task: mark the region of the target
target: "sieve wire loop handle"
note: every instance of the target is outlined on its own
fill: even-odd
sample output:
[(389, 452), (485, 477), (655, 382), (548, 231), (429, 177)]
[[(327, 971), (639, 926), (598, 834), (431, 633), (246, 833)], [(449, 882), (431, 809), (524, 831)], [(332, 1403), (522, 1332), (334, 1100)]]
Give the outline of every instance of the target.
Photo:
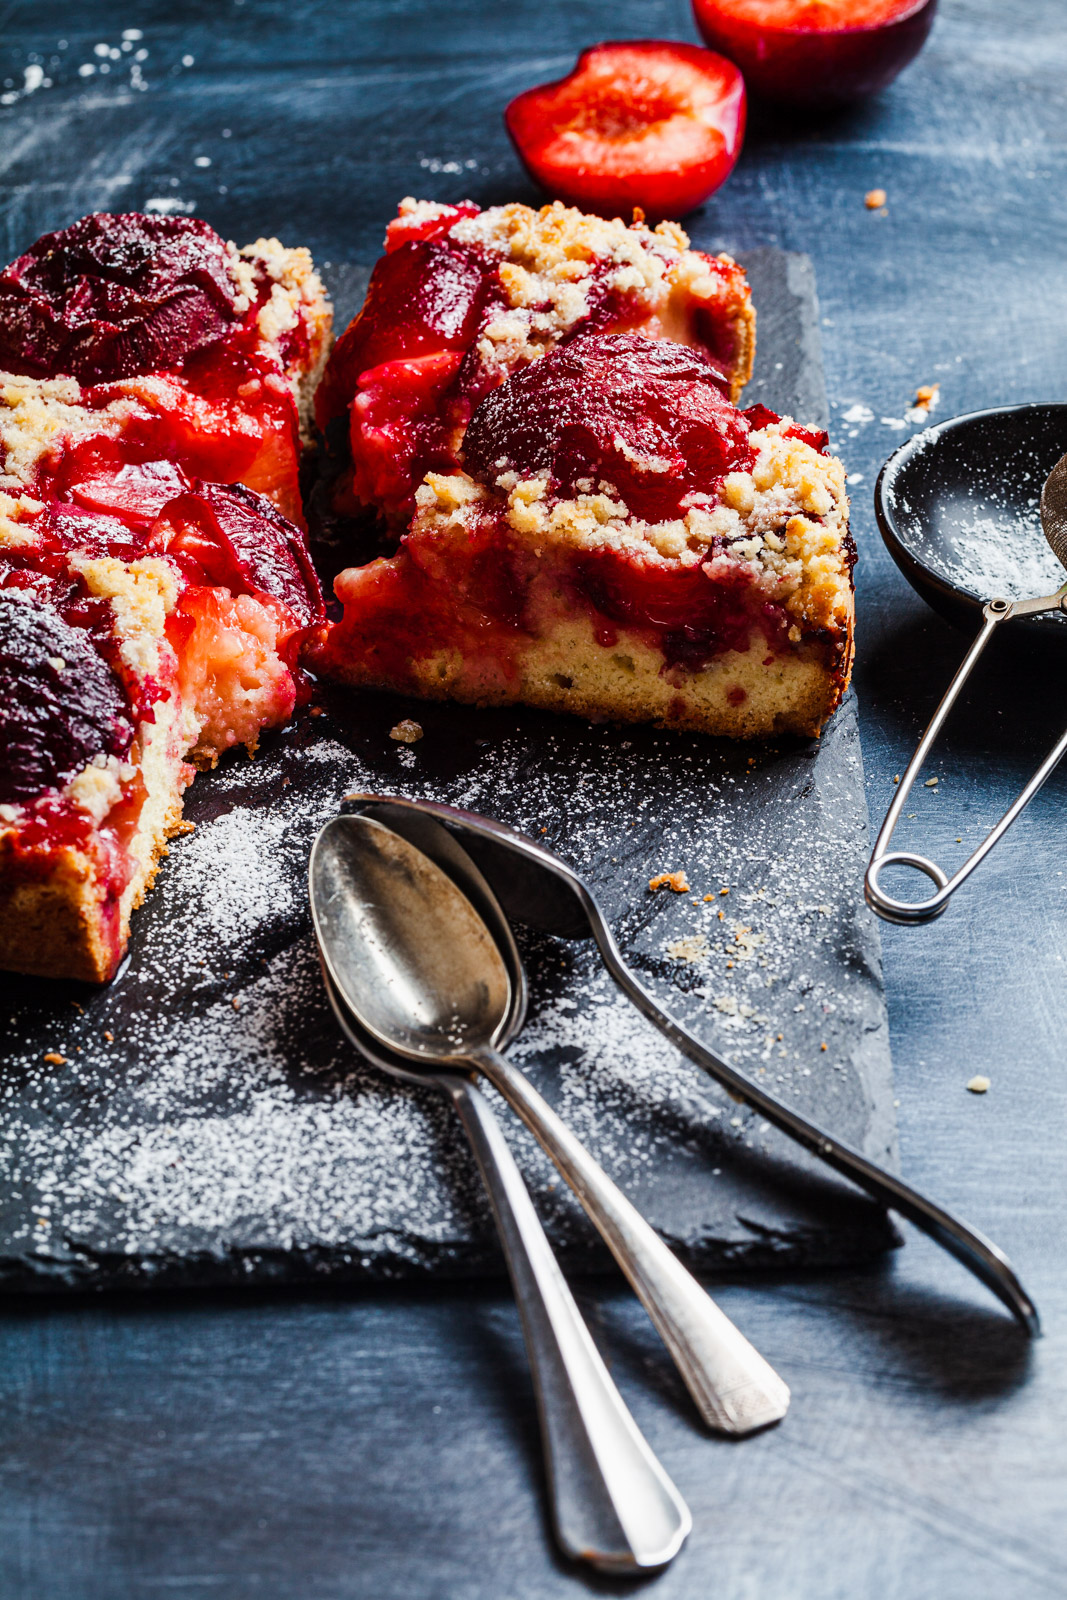
[[(885, 920), (903, 926), (929, 922), (943, 913), (951, 897), (999, 841), (1067, 753), (1066, 731), (1013, 802), (971, 855), (951, 877), (932, 860), (915, 852), (890, 850), (891, 839), (912, 788), (962, 690), (997, 628), (1006, 621), (1057, 609), (1067, 612), (1067, 583), (1054, 595), (1019, 601), (994, 598), (983, 607), (983, 625), (955, 675), (922, 736), (883, 821), (865, 875), (865, 899), (873, 911)], [(909, 866), (925, 874), (936, 885), (934, 893), (920, 901), (906, 901), (892, 895), (881, 886), (881, 874), (890, 866)]]

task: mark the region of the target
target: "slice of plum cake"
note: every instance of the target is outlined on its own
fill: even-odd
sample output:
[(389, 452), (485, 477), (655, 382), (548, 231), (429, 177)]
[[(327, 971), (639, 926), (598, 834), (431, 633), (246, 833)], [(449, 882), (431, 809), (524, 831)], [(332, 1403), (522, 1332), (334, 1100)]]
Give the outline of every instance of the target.
[(329, 342), (330, 310), (308, 254), (264, 239), (240, 253), (196, 219), (97, 214), (45, 238), (0, 274), (0, 966), (30, 973), (101, 981), (112, 975), (125, 949), (131, 913), (150, 885), (169, 836), (181, 825), (181, 794), (196, 769), (238, 743), (253, 751), (263, 729), (285, 722), (306, 689), (299, 658), (325, 627), (323, 599), (304, 544), (298, 480), (301, 423)]
[(600, 719), (641, 720), (736, 737), (818, 733), (847, 687), (852, 658), (854, 557), (842, 463), (826, 453), (826, 437), (758, 406), (742, 413), (723, 392), (719, 370), (702, 350), (626, 333), (578, 337), (520, 370), (481, 400), (466, 429), (463, 472), (429, 472), (416, 494), (416, 515), (396, 554), (342, 572), (334, 585), (345, 611), (318, 658), (326, 671), (351, 682), (482, 704), (520, 702)]

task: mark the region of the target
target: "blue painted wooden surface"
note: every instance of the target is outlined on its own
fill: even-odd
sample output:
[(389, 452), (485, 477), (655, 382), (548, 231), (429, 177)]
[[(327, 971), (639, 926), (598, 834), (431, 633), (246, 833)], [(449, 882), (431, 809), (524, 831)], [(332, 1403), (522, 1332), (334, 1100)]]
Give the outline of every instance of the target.
[[(1044, 1312), (1046, 1337), (1030, 1348), (965, 1273), (917, 1238), (876, 1269), (718, 1287), (722, 1303), (793, 1385), (794, 1409), (776, 1432), (736, 1446), (703, 1438), (642, 1314), (625, 1294), (598, 1282), (582, 1301), (636, 1416), (692, 1506), (697, 1527), (686, 1553), (650, 1589), (665, 1600), (1024, 1600), (1067, 1592), (1067, 1290), (1063, 1263), (1067, 1110), (1060, 1017), (1065, 997), (1064, 775), (1054, 780), (956, 906), (933, 927), (885, 935), (904, 1172), (987, 1230), (1012, 1256)], [(500, 1290), (41, 1303), (5, 1308), (0, 1323), (0, 1594), (7, 1600), (134, 1600), (173, 1592), (271, 1600), (545, 1600), (600, 1589), (556, 1561), (544, 1528), (533, 1408), (513, 1307)], [(336, 259), (364, 259), (378, 247), (387, 195), (531, 199), (498, 117), (513, 92), (565, 69), (580, 46), (605, 36), (693, 36), (683, 0), (402, 3), (65, 3), (0, 8), (0, 130), (0, 249), (6, 259), (42, 231), (88, 210), (181, 198), (237, 239), (272, 230)], [(879, 546), (869, 503), (874, 477), (918, 383), (941, 381), (941, 416), (988, 404), (1063, 396), (1067, 369), (1067, 253), (1065, 235), (1067, 21), (1062, 0), (946, 0), (923, 58), (877, 102), (816, 125), (757, 117), (734, 179), (692, 222), (699, 243), (807, 249), (816, 260), (836, 443), (854, 474), (854, 524), (861, 553), (858, 688), (872, 812), (878, 815), (963, 642), (913, 597)], [(1008, 645), (981, 679), (982, 703), (953, 724), (937, 789), (917, 796), (912, 838), (950, 856), (997, 814), (1061, 724), (1065, 658)], [(866, 211), (863, 193), (885, 187), (887, 215)], [(982, 1099), (963, 1089), (975, 1071), (993, 1083)], [(27, 65), (51, 80), (25, 95)], [(844, 420), (860, 404), (874, 420)]]

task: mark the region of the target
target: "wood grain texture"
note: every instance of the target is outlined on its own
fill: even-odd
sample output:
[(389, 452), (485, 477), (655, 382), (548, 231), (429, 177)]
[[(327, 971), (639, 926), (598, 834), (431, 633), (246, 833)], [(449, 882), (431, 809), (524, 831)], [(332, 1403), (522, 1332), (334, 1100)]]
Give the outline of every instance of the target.
[[(703, 1438), (641, 1312), (623, 1292), (584, 1291), (583, 1302), (630, 1405), (695, 1512), (691, 1546), (650, 1592), (680, 1600), (1035, 1600), (1067, 1591), (1067, 1289), (1063, 1270), (1067, 1109), (1061, 1030), (1067, 929), (1061, 774), (939, 923), (884, 936), (904, 1172), (984, 1228), (1010, 1252), (1045, 1316), (1046, 1337), (1030, 1349), (964, 1272), (916, 1237), (879, 1268), (717, 1288), (726, 1309), (792, 1385), (795, 1403), (779, 1430), (736, 1446)], [(11, 1307), (0, 1322), (0, 1591), (6, 1600), (142, 1600), (171, 1592), (276, 1600), (540, 1600), (616, 1589), (574, 1576), (553, 1557), (542, 1515), (533, 1409), (512, 1305), (494, 1290), (119, 1302)], [(1062, 398), (1067, 360), (1067, 255), (1062, 211), (1067, 44), (1061, 0), (944, 0), (927, 51), (879, 101), (815, 125), (757, 116), (733, 180), (692, 222), (698, 242), (808, 250), (815, 259), (836, 444), (863, 481), (851, 486), (861, 560), (858, 682), (872, 813), (878, 814), (964, 643), (909, 591), (878, 542), (868, 495), (917, 384), (942, 381), (942, 415), (1011, 400)], [(177, 194), (238, 238), (263, 225), (307, 239), (320, 255), (365, 259), (377, 249), (383, 218), (361, 175), (373, 167), (375, 191), (530, 197), (498, 120), (509, 95), (568, 66), (580, 45), (608, 35), (694, 37), (683, 0), (518, 4), (210, 4), (67, 5), (51, 0), (2, 12), (0, 75), (21, 85), (28, 52), (67, 58), (50, 87), (0, 110), (0, 237), (8, 256), (46, 228), (90, 208)], [(995, 817), (1060, 728), (1064, 658), (1005, 644), (949, 733), (938, 792), (917, 795), (912, 841), (953, 845)], [(144, 31), (146, 91), (76, 72), (133, 26)], [(865, 211), (865, 191), (886, 187), (887, 215)], [(962, 1087), (979, 1070), (993, 1081), (981, 1099)], [(859, 404), (872, 421), (843, 420)]]

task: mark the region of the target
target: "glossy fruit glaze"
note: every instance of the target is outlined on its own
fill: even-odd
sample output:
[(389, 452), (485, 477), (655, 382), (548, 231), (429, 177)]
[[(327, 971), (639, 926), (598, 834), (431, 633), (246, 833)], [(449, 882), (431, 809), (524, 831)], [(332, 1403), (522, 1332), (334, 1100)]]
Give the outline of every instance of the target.
[[(336, 344), (316, 396), (316, 418), (324, 432), (348, 412), (352, 473), (334, 509), (344, 515), (372, 505), (402, 524), (414, 511), (414, 492), (427, 471), (453, 471), (462, 461), (463, 433), (476, 407), (506, 376), (498, 364), (487, 365), (478, 348), (481, 330), (507, 306), (500, 278), (500, 259), (487, 250), (450, 238), (450, 231), (461, 218), (479, 215), (476, 205), (443, 206), (435, 216), (398, 217), (387, 230), (387, 251), (373, 271), (363, 309)], [(560, 341), (639, 323), (642, 313), (633, 291), (616, 288), (617, 263), (593, 260), (583, 284), (588, 312), (562, 333)], [(719, 369), (722, 383), (736, 353), (733, 328), (718, 323), (709, 307), (693, 306), (693, 334)], [(705, 268), (712, 277), (740, 270), (705, 256)]]
[(938, 0), (693, 0), (694, 18), (706, 43), (738, 65), (751, 92), (785, 103), (819, 109), (842, 105), (884, 89), (920, 52), (932, 27)]
[(600, 44), (584, 52), (568, 77), (526, 91), (511, 102), (504, 115), (508, 131), (530, 175), (554, 197), (609, 215), (625, 215), (636, 205), (655, 219), (680, 216), (707, 200), (729, 176), (740, 154), (747, 117), (744, 79), (730, 60), (686, 44), (646, 40)]
[[(269, 501), (242, 486), (189, 481), (172, 465), (166, 473), (129, 469), (118, 476), (111, 514), (103, 507), (103, 486), (97, 484), (97, 505), (90, 511), (71, 503), (53, 502), (35, 522), (35, 544), (5, 548), (0, 555), (0, 749), (0, 801), (41, 802), (20, 819), (19, 851), (66, 844), (87, 846), (94, 831), (90, 817), (58, 792), (98, 754), (129, 758), (137, 725), (154, 720), (153, 705), (175, 692), (175, 674), (193, 643), (193, 624), (203, 614), (204, 596), (246, 596), (271, 618), (271, 641), (288, 670), (287, 697), (271, 721), (284, 721), (303, 685), (298, 663), (304, 644), (322, 629), (324, 608), (302, 535)], [(124, 664), (109, 601), (90, 594), (83, 578), (69, 565), (72, 554), (92, 560), (110, 556), (127, 563), (154, 556), (170, 557), (182, 579), (177, 607), (168, 619), (160, 676), (139, 676)], [(210, 639), (196, 638), (195, 649), (210, 650)]]
[[(612, 650), (624, 629), (661, 652), (666, 666), (698, 670), (726, 651), (746, 651), (757, 636), (767, 643), (767, 663), (797, 647), (788, 637), (792, 618), (754, 582), (753, 571), (741, 561), (715, 567), (659, 558), (648, 548), (617, 541), (592, 549), (515, 537), (502, 492), (483, 504), (464, 533), (417, 522), (397, 555), (342, 574), (336, 587), (346, 613), (327, 644), (327, 659), (343, 677), (347, 667), (373, 680), (414, 687), (418, 660), (453, 651), (486, 680), (509, 681), (519, 672), (522, 642), (539, 634), (546, 612), (586, 615), (601, 646)], [(672, 521), (692, 507), (717, 505), (725, 473), (748, 469), (754, 461), (751, 433), (781, 419), (761, 405), (742, 413), (723, 397), (714, 368), (698, 351), (625, 334), (575, 340), (519, 373), (485, 399), (472, 417), (465, 444), (466, 471), (492, 489), (501, 472), (545, 479), (547, 505), (608, 485), (626, 500), (630, 514), (650, 522)], [(786, 433), (824, 452), (826, 433), (791, 426)], [(718, 540), (707, 553), (713, 558), (727, 547)], [(822, 648), (822, 642), (808, 635), (805, 648)], [(837, 647), (826, 640), (828, 660)]]

